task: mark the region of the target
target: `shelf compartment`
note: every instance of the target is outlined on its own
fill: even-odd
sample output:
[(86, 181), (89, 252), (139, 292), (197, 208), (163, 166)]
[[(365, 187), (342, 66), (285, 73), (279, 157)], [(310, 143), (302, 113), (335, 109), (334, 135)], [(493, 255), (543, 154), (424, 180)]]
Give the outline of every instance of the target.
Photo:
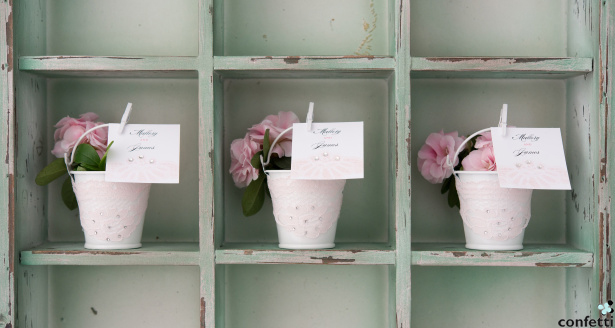
[[(45, 29), (40, 38), (46, 42), (45, 55), (139, 55), (146, 54), (166, 56), (198, 55), (199, 24), (205, 17), (199, 17), (199, 0), (182, 0), (155, 4), (147, 0), (117, 1), (65, 0), (63, 1), (46, 1), (34, 4), (24, 10), (37, 12), (41, 10), (41, 21)], [(24, 23), (34, 23), (25, 19), (20, 21)], [(31, 27), (26, 31), (32, 31)]]
[(299, 55), (389, 55), (393, 53), (395, 22), (391, 11), (395, 11), (395, 6), (389, 1), (361, 0), (341, 0), (337, 1), (317, 0), (308, 1), (294, 0), (265, 0), (256, 2), (249, 0), (236, 0), (232, 1), (214, 0), (213, 14), (214, 26), (214, 54), (219, 55)]
[(515, 251), (490, 251), (472, 250), (465, 248), (463, 244), (417, 243), (412, 245), (412, 265), (425, 266), (509, 266), (532, 267), (593, 267), (594, 263), (594, 257), (593, 253), (580, 250), (570, 246), (564, 245), (525, 245), (523, 250)]
[(217, 268), (224, 268), (225, 283), (221, 292), (224, 297), (217, 298), (216, 308), (224, 308), (224, 322), (218, 322), (216, 327), (223, 328), (245, 327), (256, 328), (305, 327), (347, 327), (360, 328), (383, 327), (395, 327), (395, 303), (390, 299), (394, 291), (390, 289), (393, 267), (376, 265), (366, 266), (283, 265), (224, 265)]
[(197, 57), (141, 57), (119, 56), (106, 57), (96, 56), (28, 56), (19, 58), (19, 70), (51, 77), (146, 77), (185, 78), (197, 78), (198, 62)]
[(362, 244), (354, 243), (337, 243), (335, 248), (329, 249), (307, 250), (297, 250), (281, 249), (277, 247), (277, 244), (252, 244), (230, 243), (225, 245), (220, 249), (216, 250), (216, 264), (320, 264), (343, 265), (390, 265), (395, 264), (395, 260), (396, 252), (391, 246), (385, 243)]
[[(526, 327), (558, 327), (557, 323), (561, 318), (578, 317), (568, 313), (565, 308), (575, 293), (575, 289), (569, 281), (570, 269), (558, 268), (537, 269), (524, 267), (412, 267), (412, 276), (413, 281), (411, 294), (412, 300), (411, 314), (413, 327), (496, 327), (503, 328)], [(588, 286), (579, 286), (575, 303), (589, 294)], [(439, 307), (444, 302), (457, 305), (444, 315), (439, 315)], [(580, 312), (590, 314), (588, 305), (592, 303), (589, 299)], [(574, 269), (575, 274), (580, 271), (591, 275), (591, 269)], [(510, 311), (513, 307), (518, 318), (512, 319)]]
[(143, 243), (143, 247), (136, 249), (114, 250), (95, 250), (85, 249), (82, 242), (76, 243), (50, 242), (34, 248), (27, 250), (21, 252), (20, 259), (21, 264), (26, 265), (144, 265), (199, 265), (199, 247), (198, 243)]
[(411, 77), (416, 78), (539, 78), (543, 79), (548, 78), (555, 79), (572, 77), (582, 75), (593, 71), (593, 58), (562, 58), (540, 57), (412, 57)]
[(572, 7), (579, 7), (564, 1), (548, 1), (518, 0), (513, 2), (505, 0), (448, 1), (435, 5), (431, 0), (412, 0), (410, 4), (410, 34), (411, 54), (417, 56), (565, 56), (568, 49), (567, 38), (571, 23), (569, 19), (573, 11)]
[(214, 61), (214, 69), (223, 76), (230, 78), (253, 77), (347, 77), (387, 77), (391, 75), (395, 67), (395, 59), (391, 57), (363, 56), (262, 56), (258, 57), (238, 56), (215, 56)]
[(344, 191), (344, 198), (336, 233), (336, 242), (341, 243), (393, 243), (394, 237), (390, 227), (395, 225), (391, 207), (395, 198), (387, 181), (392, 171), (390, 138), (395, 131), (389, 124), (395, 113), (394, 104), (389, 97), (395, 89), (390, 81), (379, 79), (222, 79), (214, 79), (214, 92), (218, 100), (216, 107), (215, 143), (214, 147), (216, 164), (214, 190), (215, 195), (216, 241), (217, 245), (230, 243), (275, 244), (278, 238), (271, 201), (267, 200), (260, 212), (248, 218), (243, 215), (240, 204), (244, 190), (236, 188), (228, 169), (231, 161), (229, 149), (232, 141), (244, 137), (247, 128), (263, 120), (267, 115), (276, 114), (280, 111), (294, 111), (301, 121), (305, 121), (309, 102), (315, 102), (314, 118), (319, 122), (364, 121), (364, 134), (373, 136), (365, 141), (365, 179), (348, 179)]
[[(24, 284), (24, 295), (33, 295), (45, 298), (46, 306), (37, 310), (39, 316), (46, 315), (38, 324), (38, 327), (85, 327), (94, 328), (113, 327), (117, 328), (140, 327), (199, 327), (199, 268), (195, 266), (189, 267), (152, 266), (146, 267), (133, 266), (111, 267), (89, 266), (52, 266), (47, 269), (47, 277), (40, 274), (31, 274), (33, 267), (27, 268), (29, 285)], [(45, 280), (45, 286), (32, 286), (34, 279)], [(31, 306), (28, 299), (20, 299), (22, 307)], [(30, 319), (33, 325), (37, 325), (36, 319)]]

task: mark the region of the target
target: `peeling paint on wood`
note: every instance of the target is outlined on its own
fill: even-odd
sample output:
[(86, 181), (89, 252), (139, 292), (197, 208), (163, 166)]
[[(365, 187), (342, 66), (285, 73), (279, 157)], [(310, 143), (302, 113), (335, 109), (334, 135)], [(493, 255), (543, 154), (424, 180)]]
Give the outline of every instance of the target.
[(200, 302), (200, 318), (201, 328), (205, 328), (206, 326), (205, 321), (206, 323), (206, 305), (204, 297), (201, 297)]
[(412, 264), (423, 266), (527, 266), (525, 267), (539, 266), (578, 267), (579, 265), (583, 267), (593, 267), (594, 259), (592, 252), (585, 252), (569, 247), (526, 245), (526, 250), (522, 251), (482, 251), (465, 249), (463, 245), (453, 244), (421, 244), (413, 244), (412, 257)]
[(322, 258), (316, 257), (310, 257), (311, 259), (316, 260), (321, 260), (322, 262), (322, 264), (338, 264), (351, 263), (355, 262), (355, 259), (338, 259), (331, 257), (333, 256), (329, 256), (327, 257), (320, 257)]
[(339, 250), (335, 249), (329, 250), (294, 250), (272, 249), (222, 249), (216, 251), (216, 264), (248, 264), (252, 263), (257, 264), (323, 264), (386, 265), (395, 264), (395, 251), (391, 250), (381, 250), (357, 249)]

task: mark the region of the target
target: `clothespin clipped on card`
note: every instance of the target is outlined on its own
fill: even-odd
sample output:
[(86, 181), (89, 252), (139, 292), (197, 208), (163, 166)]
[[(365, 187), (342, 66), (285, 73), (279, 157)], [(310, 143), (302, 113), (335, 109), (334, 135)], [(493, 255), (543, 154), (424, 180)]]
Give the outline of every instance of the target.
[(132, 103), (128, 103), (124, 113), (122, 117), (121, 122), (119, 128), (119, 133), (122, 134), (125, 126), (128, 122), (129, 121), (132, 109)]
[(500, 115), (499, 126), (501, 133), (502, 137), (506, 135), (507, 125), (507, 104), (503, 104)]
[(314, 106), (314, 102), (310, 102), (309, 105), (308, 113), (306, 119), (306, 123), (307, 131), (311, 131), (312, 130), (313, 114)]

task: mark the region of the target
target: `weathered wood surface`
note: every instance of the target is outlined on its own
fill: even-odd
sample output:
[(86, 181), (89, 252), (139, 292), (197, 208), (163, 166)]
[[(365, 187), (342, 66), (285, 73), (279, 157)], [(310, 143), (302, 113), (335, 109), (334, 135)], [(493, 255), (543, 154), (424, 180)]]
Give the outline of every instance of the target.
[(40, 71), (44, 72), (59, 71), (160, 71), (172, 71), (193, 70), (197, 70), (197, 57), (161, 57), (105, 56), (24, 56), (19, 59), (19, 69), (23, 71)]
[(552, 245), (525, 245), (523, 250), (515, 251), (489, 251), (471, 250), (466, 248), (461, 244), (440, 244), (422, 243), (412, 245), (412, 264), (423, 266), (514, 266), (537, 267), (593, 267), (594, 263), (594, 256), (592, 252), (583, 251), (564, 245), (560, 246)]
[(268, 56), (256, 57), (234, 56), (216, 56), (214, 59), (214, 69), (217, 70), (319, 70), (393, 70), (395, 67), (395, 60), (393, 57), (371, 56)]
[(197, 243), (144, 243), (142, 247), (137, 249), (115, 250), (91, 250), (83, 248), (83, 243), (48, 243), (32, 249), (21, 252), (20, 261), (23, 265), (199, 265), (199, 248)]
[(412, 65), (410, 57), (410, 0), (398, 0), (394, 2), (395, 14), (395, 46), (396, 62), (395, 87), (395, 130), (396, 153), (393, 157), (395, 162), (395, 203), (394, 207), (395, 219), (395, 236), (397, 255), (395, 271), (396, 297), (396, 314), (395, 327), (400, 328), (411, 326), (411, 217), (411, 173), (410, 168), (412, 164), (411, 155), (411, 108), (411, 88), (408, 73), (411, 69)]
[(521, 57), (500, 58), (496, 57), (412, 57), (412, 77), (421, 78), (444, 78), (448, 77), (461, 78), (550, 78), (563, 79), (588, 73), (593, 70), (593, 58), (561, 58), (539, 57), (535, 58)]
[(214, 206), (215, 202), (214, 185), (214, 172), (216, 168), (214, 156), (215, 132), (214, 125), (215, 121), (214, 100), (213, 46), (214, 42), (213, 37), (213, 0), (199, 0), (199, 89), (199, 133), (198, 137), (199, 161), (199, 207), (200, 295), (200, 322), (202, 328), (211, 328), (216, 327), (216, 272), (214, 247), (215, 243), (215, 219)]
[(15, 324), (15, 298), (14, 219), (14, 147), (13, 127), (14, 121), (13, 71), (12, 58), (13, 45), (12, 41), (13, 25), (12, 14), (12, 1), (5, 1), (0, 4), (0, 39), (4, 41), (0, 43), (0, 61), (1, 65), (0, 78), (0, 114), (0, 133), (1, 137), (0, 146), (0, 153), (3, 158), (0, 164), (0, 212), (0, 326), (10, 328)]
[(615, 174), (613, 167), (615, 160), (615, 144), (613, 136), (613, 129), (615, 118), (611, 105), (613, 97), (613, 80), (612, 73), (614, 68), (613, 57), (615, 34), (615, 5), (610, 1), (602, 1), (600, 7), (600, 37), (599, 60), (599, 106), (600, 110), (598, 130), (599, 160), (598, 193), (598, 262), (599, 270), (598, 274), (599, 294), (599, 300), (612, 300), (613, 294), (612, 280), (614, 275), (612, 268), (613, 254), (611, 250), (612, 230), (612, 215), (614, 208), (612, 198), (615, 193), (615, 185), (613, 181)]
[(334, 249), (309, 250), (286, 250), (277, 248), (277, 245), (254, 245), (232, 244), (222, 249), (216, 250), (216, 264), (321, 264), (344, 265), (359, 265), (363, 264), (372, 265), (388, 265), (395, 264), (396, 252), (389, 245), (369, 244), (337, 244)]

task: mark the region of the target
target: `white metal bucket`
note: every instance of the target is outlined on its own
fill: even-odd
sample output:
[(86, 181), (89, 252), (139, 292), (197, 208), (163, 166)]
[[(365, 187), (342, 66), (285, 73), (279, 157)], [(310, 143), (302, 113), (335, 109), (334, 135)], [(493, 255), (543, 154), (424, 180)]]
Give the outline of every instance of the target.
[(500, 187), (497, 172), (473, 171), (455, 171), (455, 181), (460, 203), (460, 213), (463, 220), (466, 240), (466, 248), (481, 250), (519, 250), (523, 248), (524, 231), (530, 219), (532, 189), (516, 189)]
[(85, 249), (128, 249), (141, 247), (141, 239), (151, 184), (141, 183), (131, 183), (105, 182), (105, 171), (70, 171), (74, 178), (73, 189), (76, 195), (79, 207), (80, 220), (85, 236)]
[(293, 249), (314, 249), (333, 248), (337, 223), (339, 217), (346, 180), (302, 180), (290, 179), (290, 170), (282, 171), (269, 170), (267, 179), (273, 205), (273, 211), (277, 227), (280, 248)]

